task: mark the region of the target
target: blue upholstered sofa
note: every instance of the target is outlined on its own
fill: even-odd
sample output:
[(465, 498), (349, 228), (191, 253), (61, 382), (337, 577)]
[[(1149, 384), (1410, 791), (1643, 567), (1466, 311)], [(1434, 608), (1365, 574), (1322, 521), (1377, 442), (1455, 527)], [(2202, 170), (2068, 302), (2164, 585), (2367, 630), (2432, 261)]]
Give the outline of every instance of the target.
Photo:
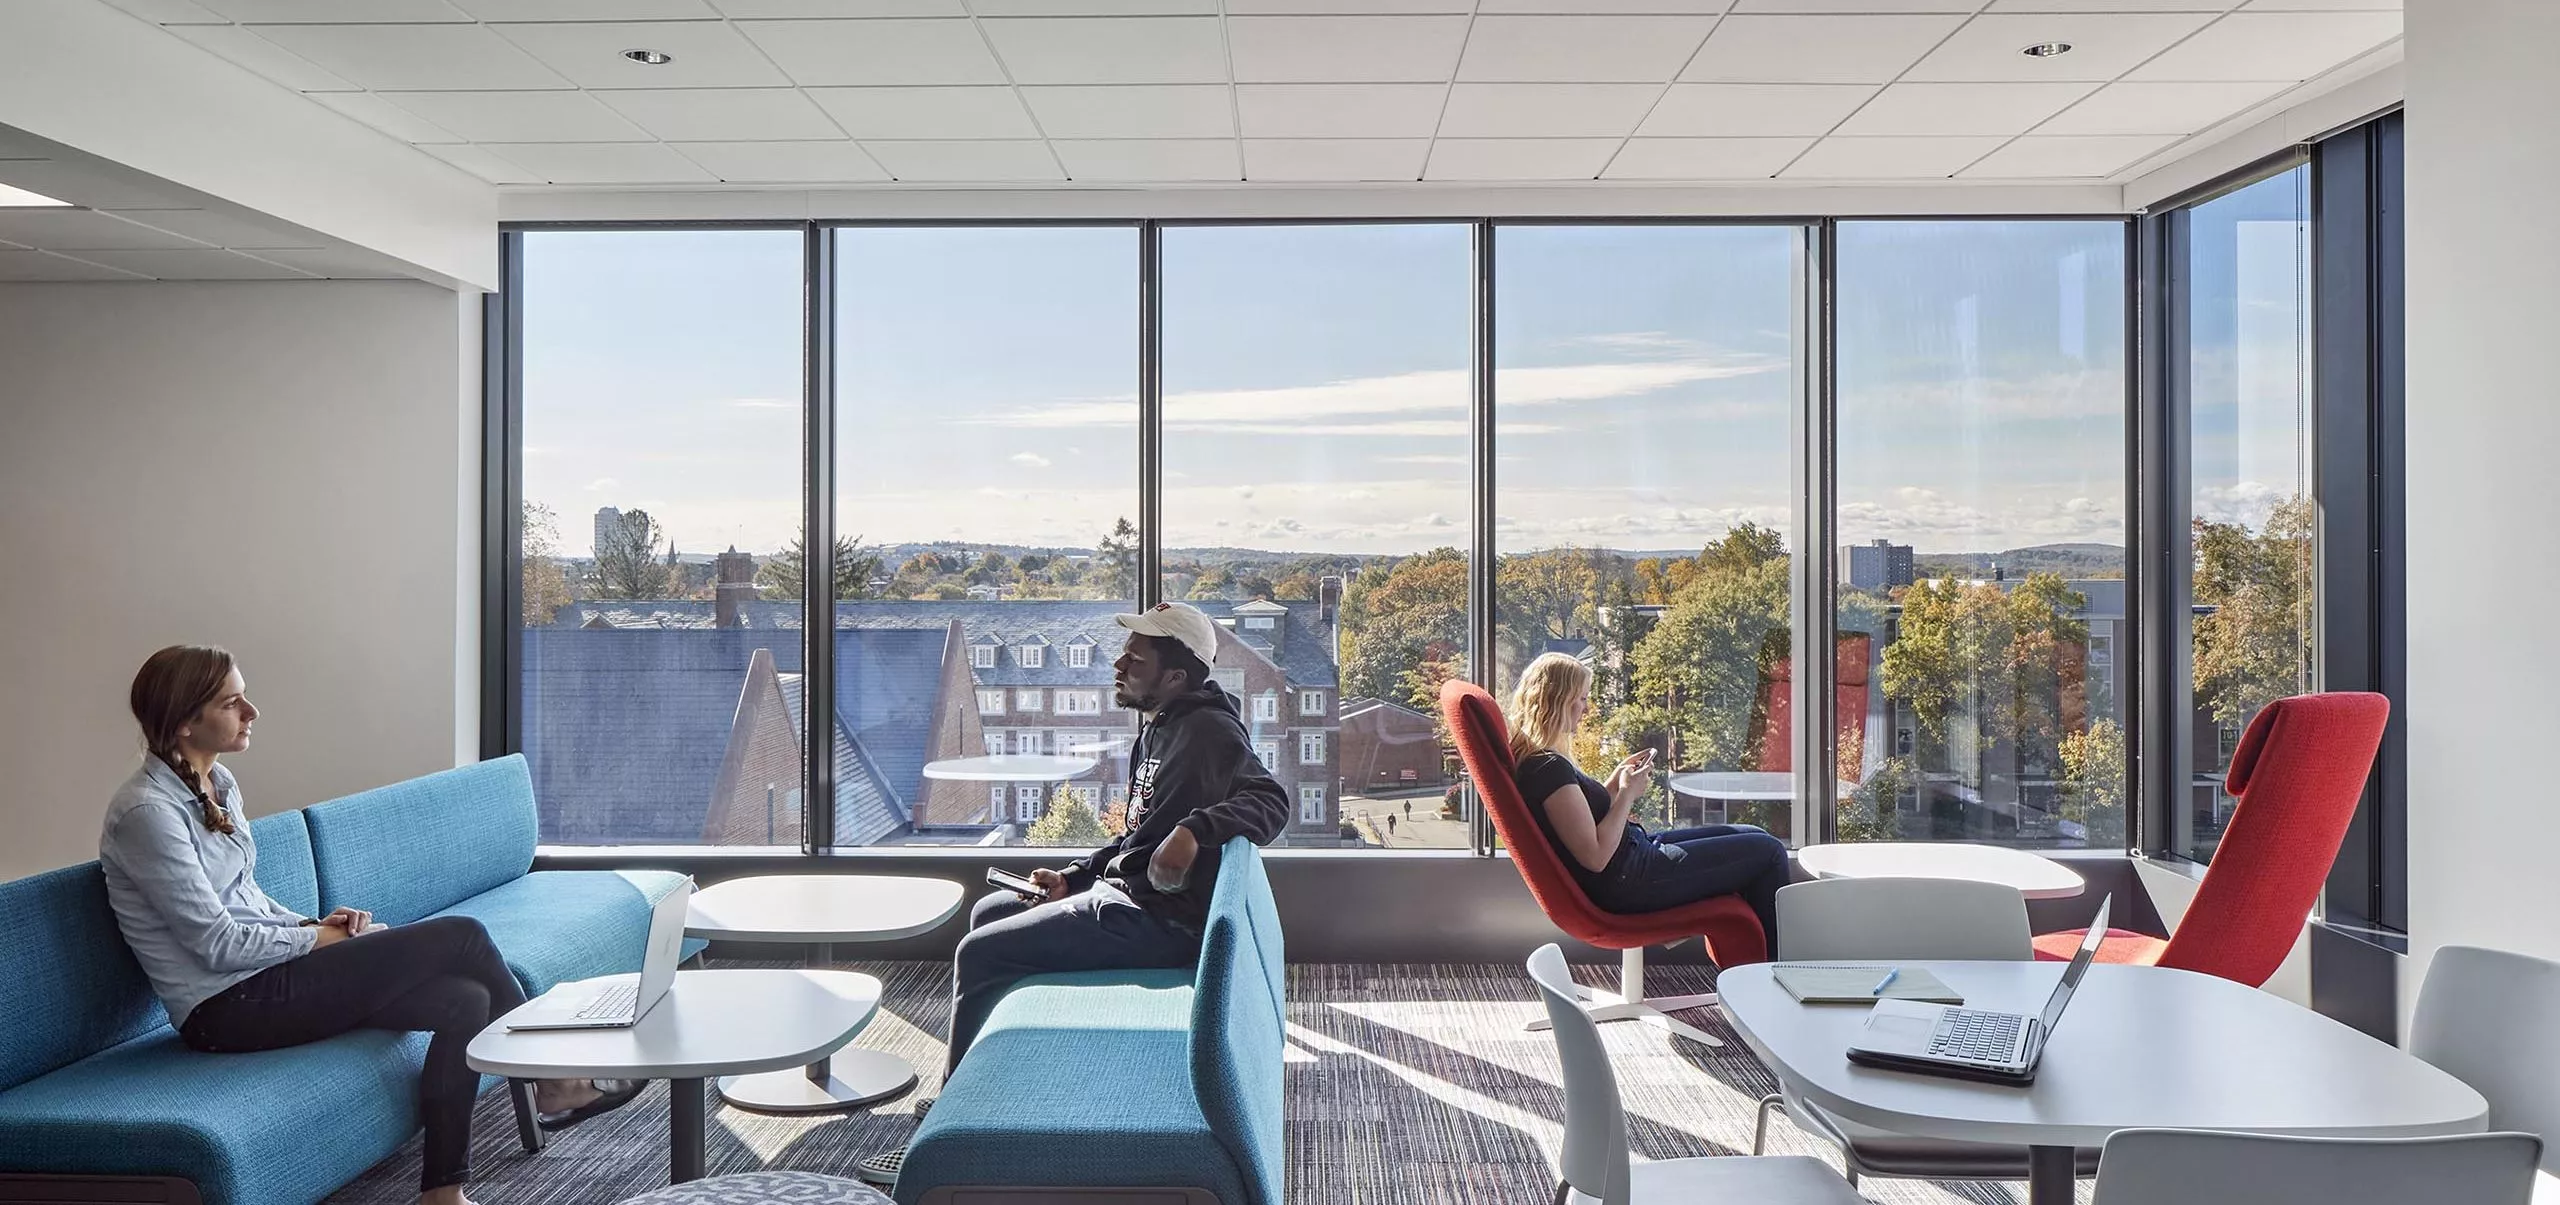
[[(304, 1047), (254, 1054), (199, 1055), (181, 1043), (118, 932), (96, 862), (0, 885), (0, 1181), (15, 1173), (105, 1176), (189, 1182), (206, 1205), (290, 1205), (317, 1201), (396, 1150), (416, 1130), (415, 1086), (427, 1035), (359, 1032)], [(522, 757), (508, 757), (254, 820), (260, 885), (284, 905), (311, 916), (343, 904), (367, 909), (393, 925), (451, 913), (480, 918), (529, 995), (561, 982), (638, 968), (653, 904), (684, 881), (677, 873), (647, 871), (532, 871), (537, 825), (530, 777)], [(187, 1184), (163, 1184), (166, 1200), (188, 1202)], [(0, 1183), (0, 1200), (28, 1185)], [(122, 1195), (66, 1199), (150, 1200)]]
[(911, 1142), (895, 1193), (899, 1205), (991, 1205), (1072, 1200), (1079, 1205), (1280, 1205), (1283, 1200), (1283, 1073), (1285, 973), (1278, 915), (1257, 849), (1239, 837), (1225, 847), (1196, 974), (1179, 971), (1086, 972), (1028, 977), (1002, 999)]

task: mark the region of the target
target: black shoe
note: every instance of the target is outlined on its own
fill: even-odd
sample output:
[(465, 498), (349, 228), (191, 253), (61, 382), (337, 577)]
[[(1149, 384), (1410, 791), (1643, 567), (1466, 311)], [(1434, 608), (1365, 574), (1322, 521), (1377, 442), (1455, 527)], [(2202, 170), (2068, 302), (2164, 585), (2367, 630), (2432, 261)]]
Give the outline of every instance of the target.
[(619, 1108), (631, 1102), (645, 1089), (647, 1081), (634, 1079), (628, 1080), (598, 1079), (591, 1082), (601, 1094), (587, 1103), (565, 1111), (537, 1115), (536, 1124), (543, 1132), (558, 1131)]
[(900, 1148), (865, 1158), (856, 1163), (854, 1170), (857, 1177), (867, 1183), (884, 1188), (894, 1188), (899, 1178), (906, 1152), (906, 1148)]
[(933, 1097), (919, 1097), (916, 1102), (914, 1112), (915, 1117), (920, 1121), (925, 1118), (934, 1104), (937, 1098)]

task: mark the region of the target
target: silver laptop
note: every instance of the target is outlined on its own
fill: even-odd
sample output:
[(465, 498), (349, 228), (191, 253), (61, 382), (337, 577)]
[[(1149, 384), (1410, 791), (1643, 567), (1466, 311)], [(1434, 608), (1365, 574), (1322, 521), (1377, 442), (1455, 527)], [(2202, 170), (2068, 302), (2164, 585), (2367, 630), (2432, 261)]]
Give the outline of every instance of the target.
[(688, 880), (660, 900), (654, 908), (641, 969), (636, 979), (590, 980), (558, 986), (505, 1022), (508, 1031), (570, 1029), (628, 1028), (644, 1017), (669, 993), (680, 960), (693, 884)]
[(1861, 1036), (1847, 1051), (1851, 1061), (1863, 1065), (2012, 1084), (2032, 1083), (2044, 1047), (2107, 933), (2112, 895), (2103, 900), (2079, 949), (2062, 974), (2040, 1017), (2007, 1011), (1900, 1000), (1879, 1001), (1868, 1016)]

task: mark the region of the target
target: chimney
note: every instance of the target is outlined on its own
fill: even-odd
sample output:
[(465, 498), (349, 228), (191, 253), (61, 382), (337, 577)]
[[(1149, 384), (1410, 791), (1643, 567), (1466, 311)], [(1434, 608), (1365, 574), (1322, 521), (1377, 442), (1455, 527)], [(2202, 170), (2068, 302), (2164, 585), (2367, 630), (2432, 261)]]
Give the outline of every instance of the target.
[(756, 597), (757, 589), (754, 582), (756, 566), (752, 556), (738, 551), (734, 545), (715, 559), (715, 623), (717, 628), (726, 629), (745, 627), (742, 603)]
[(1342, 576), (1328, 575), (1319, 579), (1318, 596), (1320, 604), (1320, 623), (1329, 628), (1338, 622), (1338, 613), (1344, 589), (1344, 580)]

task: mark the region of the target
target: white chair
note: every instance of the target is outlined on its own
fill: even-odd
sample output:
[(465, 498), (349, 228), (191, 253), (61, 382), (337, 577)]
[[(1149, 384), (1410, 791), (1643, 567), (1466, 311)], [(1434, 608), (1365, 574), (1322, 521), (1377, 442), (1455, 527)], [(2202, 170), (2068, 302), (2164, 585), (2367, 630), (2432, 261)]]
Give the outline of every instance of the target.
[[(2418, 995), (2407, 1046), (2411, 1053), (2475, 1088), (2490, 1104), (2488, 1123), (2494, 1129), (2549, 1135), (2560, 1133), (2560, 1033), (2551, 1022), (2560, 1012), (2560, 963), (2511, 952), (2464, 946), (2446, 946), (2435, 953)], [(2560, 1180), (2545, 1174), (2541, 1197), (2560, 1202)], [(2560, 1152), (2545, 1148), (2544, 1171), (2560, 1173)]]
[(2526, 1205), (2543, 1142), (2529, 1133), (2495, 1133), (2409, 1139), (2343, 1139), (2276, 1136), (2188, 1130), (2140, 1129), (2119, 1131), (2107, 1139), (2092, 1205), (2508, 1205)]
[(1862, 1205), (1854, 1190), (1820, 1161), (1804, 1157), (1703, 1157), (1635, 1164), (1631, 1157), (1621, 1096), (1596, 1023), (1583, 1009), (1559, 946), (1551, 943), (1535, 951), (1526, 964), (1548, 1011), (1563, 1070), (1565, 1130), (1555, 1205), (1571, 1205), (1576, 1193), (1608, 1205), (1708, 1202), (1753, 1202), (1762, 1205)]
[[(1910, 878), (1820, 879), (1782, 887), (1778, 894), (1778, 948), (1788, 960), (2026, 961), (2033, 958), (2032, 935), (2022, 895), (2012, 887), (1979, 881)], [(1898, 1135), (1845, 1122), (1782, 1087), (1781, 1092), (1762, 1099), (1755, 1125), (1753, 1152), (1764, 1151), (1770, 1111), (1782, 1105), (1798, 1126), (1839, 1146), (1847, 1179), (1853, 1186), (1862, 1175), (1928, 1179), (2023, 1180), (2029, 1172), (2025, 1148)], [(2078, 1174), (2095, 1174), (2097, 1151), (2081, 1151)]]

